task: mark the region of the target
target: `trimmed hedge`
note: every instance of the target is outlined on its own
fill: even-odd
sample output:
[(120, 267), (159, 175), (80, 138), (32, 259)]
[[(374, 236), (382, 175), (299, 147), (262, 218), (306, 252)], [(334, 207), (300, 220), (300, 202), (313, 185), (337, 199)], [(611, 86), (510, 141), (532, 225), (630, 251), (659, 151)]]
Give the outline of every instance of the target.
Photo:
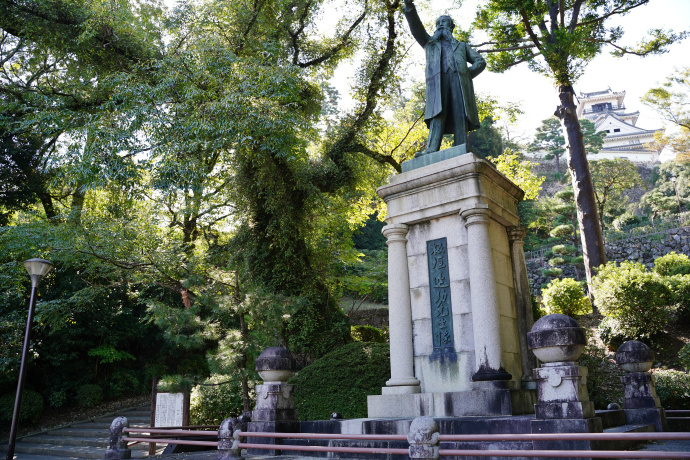
[(591, 304), (582, 287), (577, 281), (571, 278), (566, 278), (562, 279), (555, 279), (550, 282), (546, 289), (542, 290), (542, 301), (548, 314), (552, 314), (556, 313), (571, 316), (588, 314), (592, 311)]
[(656, 391), (661, 401), (662, 407), (670, 409), (690, 409), (690, 374), (686, 372), (670, 369), (656, 369), (654, 373)]
[(77, 394), (77, 400), (80, 407), (87, 408), (92, 407), (102, 402), (103, 398), (103, 392), (102, 388), (98, 385), (92, 384), (87, 384), (79, 387)]
[(295, 402), (300, 420), (327, 420), (332, 412), (339, 412), (345, 418), (362, 418), (367, 416), (367, 395), (380, 394), (381, 388), (390, 377), (390, 356), (389, 345), (385, 343), (353, 342), (335, 350), (318, 359), (291, 378), (289, 383), (296, 385)]
[[(19, 416), (19, 421), (34, 421), (40, 416), (43, 411), (43, 397), (38, 393), (31, 390), (23, 390), (22, 401)], [(6, 394), (0, 397), (0, 422), (11, 422), (13, 413), (16, 395), (14, 392), (10, 394)]]

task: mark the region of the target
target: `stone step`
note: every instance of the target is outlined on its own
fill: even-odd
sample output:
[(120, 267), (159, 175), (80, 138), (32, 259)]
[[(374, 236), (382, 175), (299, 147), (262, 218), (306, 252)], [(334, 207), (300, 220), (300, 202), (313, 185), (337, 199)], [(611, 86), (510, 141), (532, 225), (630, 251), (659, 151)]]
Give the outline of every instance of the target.
[[(72, 427), (77, 428), (102, 429), (109, 430), (110, 426), (112, 422), (112, 419), (109, 421), (89, 422), (85, 422), (72, 425)], [(150, 426), (149, 421), (143, 422), (134, 422), (130, 421), (129, 426), (132, 427), (146, 427)]]
[[(102, 459), (105, 457), (106, 447), (101, 448), (86, 446), (65, 446), (49, 444), (33, 443), (21, 442), (16, 445), (15, 452), (19, 454), (41, 455), (55, 457), (64, 457), (82, 459)], [(132, 450), (132, 458), (143, 458), (147, 456), (148, 450)]]
[(109, 428), (101, 429), (88, 428), (84, 428), (77, 426), (72, 427), (62, 428), (48, 431), (46, 434), (53, 436), (61, 436), (84, 437), (107, 439), (109, 435)]
[[(40, 435), (31, 437), (30, 440), (32, 443), (60, 445), (67, 446), (85, 446), (105, 448), (108, 447), (108, 438), (106, 437), (101, 438), (89, 437), (73, 437), (61, 435)], [(130, 449), (139, 449), (148, 450), (148, 444), (141, 443), (130, 446)]]
[[(150, 416), (131, 416), (127, 413), (122, 413), (117, 415), (126, 417), (131, 425), (135, 423), (138, 424), (150, 424)], [(92, 420), (92, 422), (101, 423), (106, 423), (109, 425), (114, 420), (116, 416), (108, 416), (106, 417), (99, 417)]]

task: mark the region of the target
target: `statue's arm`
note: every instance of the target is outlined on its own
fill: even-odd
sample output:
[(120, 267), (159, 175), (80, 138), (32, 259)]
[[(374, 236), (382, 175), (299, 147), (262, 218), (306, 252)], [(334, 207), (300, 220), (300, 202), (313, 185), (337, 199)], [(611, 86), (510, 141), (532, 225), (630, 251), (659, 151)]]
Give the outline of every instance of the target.
[(416, 8), (412, 0), (405, 0), (403, 10), (413, 36), (418, 43), (423, 47), (425, 47), (430, 37), (426, 31), (417, 13)]
[(466, 44), (467, 56), (467, 61), (472, 64), (469, 68), (469, 72), (472, 78), (476, 77), (479, 74), (484, 70), (486, 66), (486, 62), (482, 56), (473, 48), (468, 44)]

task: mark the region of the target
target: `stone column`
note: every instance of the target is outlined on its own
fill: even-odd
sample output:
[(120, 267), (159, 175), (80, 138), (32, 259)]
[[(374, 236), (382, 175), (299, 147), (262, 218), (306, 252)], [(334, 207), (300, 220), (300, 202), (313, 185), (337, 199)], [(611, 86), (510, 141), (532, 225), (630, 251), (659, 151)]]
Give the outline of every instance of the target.
[(496, 285), (489, 231), (490, 219), (490, 211), (486, 208), (474, 208), (460, 212), (462, 216), (466, 221), (468, 248), (471, 304), (476, 366), (477, 371), (472, 377), (473, 381), (511, 380), (512, 376), (506, 372), (502, 365), (502, 353), (498, 299), (496, 291)]
[(522, 386), (526, 389), (536, 389), (536, 383), (532, 374), (532, 370), (537, 367), (537, 361), (532, 352), (528, 349), (527, 338), (527, 334), (531, 329), (533, 325), (533, 316), (526, 262), (524, 254), (524, 237), (527, 231), (522, 227), (514, 226), (507, 228), (507, 233), (509, 238), (511, 250), (511, 258), (515, 296), (516, 311), (518, 328), (522, 370)]
[(382, 388), (383, 394), (420, 393), (419, 380), (414, 377), (414, 361), (413, 338), (408, 263), (407, 256), (406, 237), (408, 230), (408, 226), (403, 224), (392, 224), (385, 226), (382, 230), (383, 235), (387, 238), (388, 254), (389, 325), (390, 344), (391, 379), (386, 382), (387, 387)]

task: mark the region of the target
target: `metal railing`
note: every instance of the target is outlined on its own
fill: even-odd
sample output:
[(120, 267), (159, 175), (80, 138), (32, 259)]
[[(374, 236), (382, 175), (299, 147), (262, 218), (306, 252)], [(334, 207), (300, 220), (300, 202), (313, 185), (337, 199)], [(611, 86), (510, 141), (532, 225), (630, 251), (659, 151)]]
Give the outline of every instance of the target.
[[(416, 459), (438, 458), (423, 456), (435, 451), (441, 456), (500, 457), (598, 458), (665, 459), (690, 459), (690, 452), (606, 450), (546, 450), (542, 449), (508, 450), (453, 449), (448, 443), (461, 442), (486, 442), (490, 443), (516, 441), (539, 443), (551, 441), (594, 441), (599, 443), (609, 441), (628, 441), (639, 442), (678, 440), (690, 440), (690, 433), (682, 432), (586, 433), (528, 434), (479, 434), (457, 435), (429, 433), (421, 437), (425, 442), (415, 442), (413, 432), (408, 435), (387, 435), (253, 432), (230, 428), (206, 431), (185, 429), (145, 428), (120, 427), (119, 434), (113, 432), (114, 421), (111, 427), (111, 451), (124, 453), (121, 458), (127, 458), (128, 443), (159, 443), (214, 447), (219, 450), (219, 458), (234, 458), (243, 449), (275, 451), (382, 455), (400, 455)], [(293, 440), (358, 441), (382, 442), (409, 442), (409, 448), (327, 446), (246, 442), (246, 438), (263, 438)], [(179, 439), (200, 436), (217, 437), (218, 441)], [(668, 410), (671, 415), (690, 414), (690, 410)], [(130, 436), (137, 433), (145, 436)], [(107, 458), (113, 458), (112, 452)]]

